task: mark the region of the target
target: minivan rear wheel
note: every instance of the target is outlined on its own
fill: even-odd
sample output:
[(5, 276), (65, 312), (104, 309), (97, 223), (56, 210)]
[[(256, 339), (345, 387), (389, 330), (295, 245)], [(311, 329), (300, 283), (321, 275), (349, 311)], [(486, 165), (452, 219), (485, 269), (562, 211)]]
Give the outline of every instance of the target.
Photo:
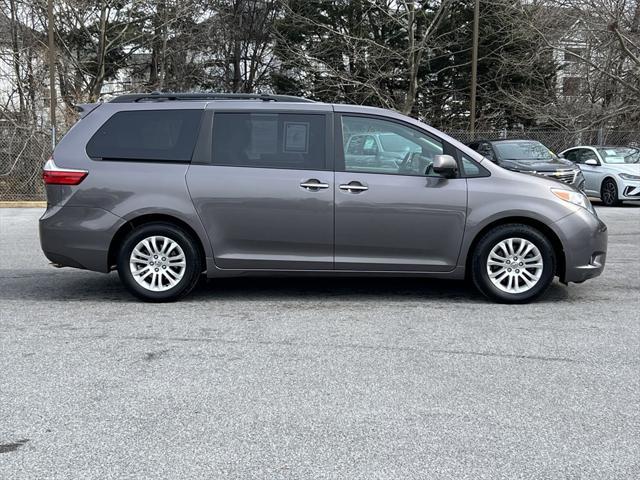
[(531, 301), (545, 292), (552, 282), (555, 275), (556, 262), (554, 249), (547, 237), (538, 230), (530, 226), (522, 224), (500, 225), (486, 233), (477, 244), (471, 262), (471, 276), (476, 287), (488, 298), (505, 303), (523, 303)]
[(124, 240), (118, 254), (117, 266), (120, 279), (130, 292), (140, 299), (151, 302), (167, 302), (174, 301), (188, 294), (196, 285), (202, 271), (202, 258), (195, 242), (186, 232), (174, 225), (166, 223), (149, 223), (134, 229)]

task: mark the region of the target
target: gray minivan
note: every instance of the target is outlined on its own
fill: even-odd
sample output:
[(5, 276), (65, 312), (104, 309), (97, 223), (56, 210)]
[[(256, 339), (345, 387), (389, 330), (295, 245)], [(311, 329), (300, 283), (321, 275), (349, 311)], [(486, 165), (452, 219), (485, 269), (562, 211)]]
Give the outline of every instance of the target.
[[(83, 118), (63, 137), (43, 171), (49, 205), (40, 222), (41, 249), (53, 264), (106, 272), (117, 269), (123, 283), (135, 296), (148, 301), (172, 301), (190, 293), (203, 272), (209, 277), (286, 274), (406, 276), (457, 279), (469, 278), (485, 296), (500, 302), (522, 303), (541, 295), (557, 275), (562, 283), (580, 282), (601, 274), (606, 260), (607, 231), (584, 194), (559, 181), (507, 171), (452, 138), (416, 120), (388, 110), (369, 107), (320, 103), (289, 96), (236, 94), (155, 94), (122, 95), (109, 102), (85, 107)], [(351, 153), (347, 148), (348, 140), (362, 134), (393, 137), (395, 156), (371, 151)]]

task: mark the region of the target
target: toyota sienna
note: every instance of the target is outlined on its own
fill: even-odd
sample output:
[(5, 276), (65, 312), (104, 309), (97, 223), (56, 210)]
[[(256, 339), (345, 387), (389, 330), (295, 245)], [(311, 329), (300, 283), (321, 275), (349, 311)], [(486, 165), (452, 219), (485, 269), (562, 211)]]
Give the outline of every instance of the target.
[[(484, 295), (498, 302), (523, 303), (540, 296), (557, 275), (562, 283), (583, 281), (601, 274), (606, 260), (607, 230), (582, 192), (551, 178), (523, 174), (504, 169), (463, 144), (425, 124), (392, 111), (371, 107), (318, 103), (295, 97), (274, 95), (153, 93), (119, 96), (109, 102), (83, 106), (83, 116), (61, 140), (44, 169), (48, 208), (40, 220), (40, 236), (43, 252), (53, 264), (102, 272), (117, 270), (123, 283), (134, 295), (145, 301), (172, 301), (191, 292), (203, 272), (209, 278), (284, 274), (402, 276), (459, 279), (469, 278)], [(392, 153), (374, 146), (381, 139), (393, 144)]]

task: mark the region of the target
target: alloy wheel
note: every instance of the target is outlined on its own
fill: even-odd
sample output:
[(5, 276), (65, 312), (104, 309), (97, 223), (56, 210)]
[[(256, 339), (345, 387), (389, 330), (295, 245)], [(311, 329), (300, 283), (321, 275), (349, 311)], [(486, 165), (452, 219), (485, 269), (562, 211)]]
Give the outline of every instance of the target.
[(488, 276), (493, 285), (503, 292), (514, 294), (527, 292), (537, 284), (542, 275), (544, 264), (540, 250), (531, 241), (521, 238), (508, 238), (497, 243), (491, 250), (487, 258), (486, 267)]
[(602, 193), (602, 198), (603, 202), (607, 205), (611, 205), (615, 203), (617, 199), (617, 191), (615, 184), (611, 180), (607, 180), (603, 186)]
[(134, 280), (145, 289), (156, 292), (163, 292), (176, 286), (183, 279), (186, 269), (186, 258), (183, 250), (177, 242), (165, 236), (151, 236), (142, 240), (133, 248), (129, 260), (129, 267)]

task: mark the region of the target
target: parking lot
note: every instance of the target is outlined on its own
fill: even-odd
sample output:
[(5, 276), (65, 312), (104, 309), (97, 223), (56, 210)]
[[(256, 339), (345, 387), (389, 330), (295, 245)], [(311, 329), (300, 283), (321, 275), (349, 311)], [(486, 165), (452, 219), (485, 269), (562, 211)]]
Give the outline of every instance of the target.
[(469, 284), (418, 279), (232, 279), (201, 284), (187, 300), (173, 304), (143, 304), (130, 298), (116, 276), (50, 267), (39, 248), (37, 229), (38, 209), (0, 209), (0, 479), (218, 478), (247, 479), (570, 478), (639, 478), (640, 455), (640, 204), (597, 210), (609, 228), (609, 255), (604, 275), (583, 284), (566, 287), (556, 282), (539, 302), (522, 306), (489, 304)]

